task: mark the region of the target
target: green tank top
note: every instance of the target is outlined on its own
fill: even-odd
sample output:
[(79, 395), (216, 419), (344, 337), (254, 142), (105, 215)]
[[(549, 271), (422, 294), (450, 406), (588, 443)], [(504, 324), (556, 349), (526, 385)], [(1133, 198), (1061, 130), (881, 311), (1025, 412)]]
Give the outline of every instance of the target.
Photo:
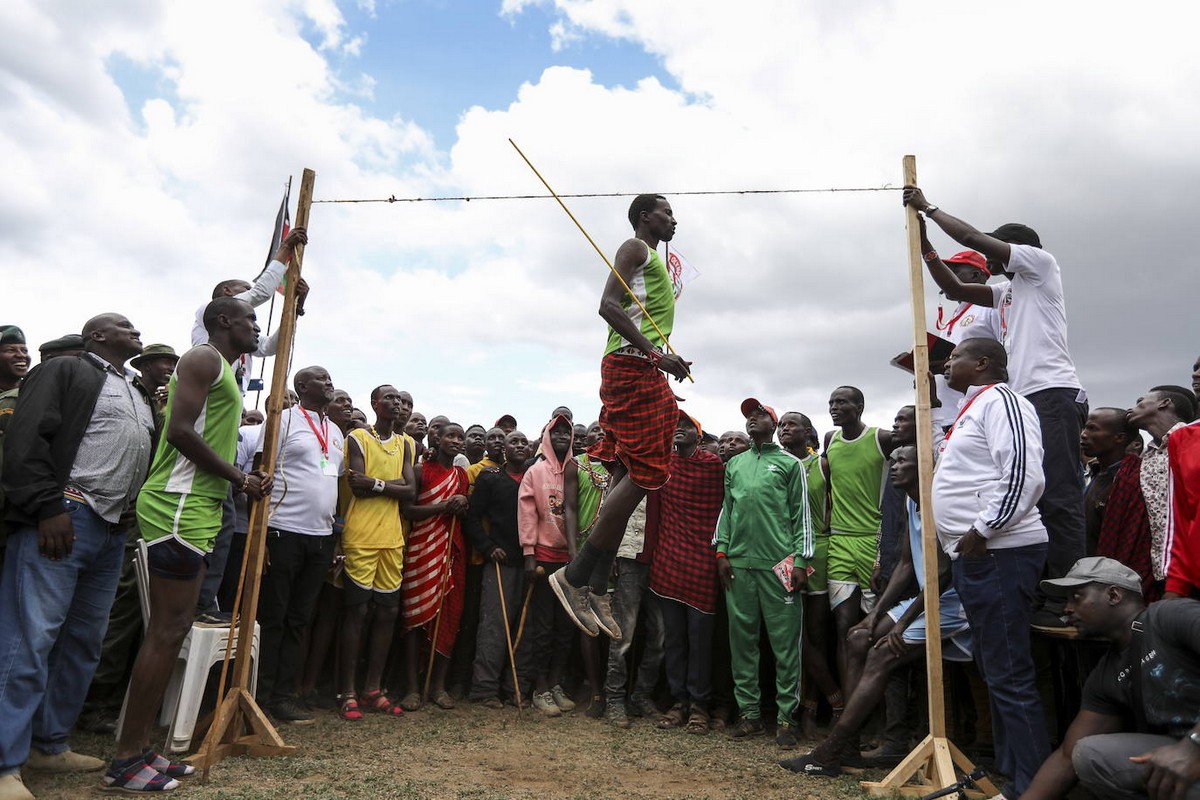
[[(221, 357), (221, 372), (211, 385), (202, 411), (196, 422), (196, 430), (208, 445), (225, 461), (233, 462), (236, 455), (237, 436), (242, 410), (242, 395), (234, 372), (230, 364)], [(143, 490), (156, 491), (223, 499), (228, 495), (230, 484), (225, 479), (200, 469), (177, 450), (164, 433), (159, 439), (158, 446)], [(168, 399), (164, 419), (164, 431), (170, 426), (178, 380), (173, 374), (168, 383)], [(199, 347), (212, 347), (206, 344)]]
[[(635, 271), (629, 283), (629, 287), (664, 335), (660, 336), (641, 309), (631, 299), (628, 293), (622, 295), (622, 304), (641, 333), (656, 347), (664, 346), (664, 339), (672, 334), (676, 295), (675, 287), (664, 263), (658, 253), (647, 245), (647, 258)], [(605, 356), (631, 344), (610, 326)]]
[(841, 429), (835, 431), (826, 453), (829, 465), (832, 508), (830, 526), (832, 534), (877, 535), (881, 525), (881, 503), (886, 464), (886, 460), (878, 444), (877, 428), (868, 427), (853, 441), (844, 440)]
[(609, 486), (610, 478), (608, 471), (601, 462), (592, 460), (585, 452), (575, 459), (578, 469), (578, 524), (580, 537), (587, 537), (595, 523), (606, 492)]
[(825, 512), (827, 500), (825, 479), (820, 464), (820, 457), (813, 452), (801, 460), (806, 472), (810, 513), (813, 525), (814, 535), (828, 535), (829, 531), (825, 523)]

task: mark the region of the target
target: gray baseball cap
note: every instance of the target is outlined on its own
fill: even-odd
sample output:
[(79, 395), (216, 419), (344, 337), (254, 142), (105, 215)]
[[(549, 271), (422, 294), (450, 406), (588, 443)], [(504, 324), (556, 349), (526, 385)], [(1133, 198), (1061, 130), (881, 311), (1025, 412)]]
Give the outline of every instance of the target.
[(1040, 584), (1042, 591), (1048, 595), (1065, 596), (1074, 588), (1091, 583), (1116, 586), (1140, 594), (1142, 593), (1142, 578), (1137, 572), (1118, 561), (1107, 557), (1095, 556), (1083, 558), (1077, 561), (1063, 578), (1042, 580)]

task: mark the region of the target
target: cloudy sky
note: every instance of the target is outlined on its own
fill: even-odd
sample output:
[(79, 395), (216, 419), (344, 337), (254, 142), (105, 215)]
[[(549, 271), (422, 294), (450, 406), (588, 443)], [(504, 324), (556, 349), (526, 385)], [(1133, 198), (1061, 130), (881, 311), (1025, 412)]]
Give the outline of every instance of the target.
[[(1186, 383), (1199, 346), (1191, 304), (1195, 283), (1190, 234), (1197, 212), (1200, 58), (1178, 4), (1047, 3), (550, 0), (211, 0), (207, 2), (8, 0), (0, 5), (0, 262), (4, 268), (0, 323), (19, 323), (35, 344), (75, 330), (98, 311), (122, 311), (152, 340), (184, 348), (195, 310), (218, 280), (259, 272), (286, 178), (314, 168), (317, 199), (537, 193), (541, 185), (506, 142), (512, 136), (560, 193), (899, 186), (902, 155), (916, 153), (920, 180), (932, 202), (984, 228), (1019, 220), (1035, 228), (1063, 267), (1073, 355), (1094, 405), (1126, 405), (1156, 382)], [(607, 270), (554, 201), (314, 205), (304, 271), (314, 290), (298, 332), (294, 365), (320, 363), (365, 407), (369, 388), (385, 381), (412, 391), (419, 410), (471, 423), (511, 412), (533, 433), (560, 402), (588, 421), (598, 413), (598, 364), (606, 331), (595, 310)], [(676, 198), (677, 246), (702, 273), (681, 299), (673, 344), (694, 366), (695, 382), (678, 391), (709, 430), (740, 426), (736, 404), (745, 396), (813, 414), (823, 428), (829, 391), (848, 382), (866, 391), (869, 421), (884, 424), (911, 395), (911, 382), (886, 362), (911, 343), (904, 223), (898, 191), (866, 193)], [(580, 199), (571, 208), (610, 255), (629, 234), (625, 199)]]

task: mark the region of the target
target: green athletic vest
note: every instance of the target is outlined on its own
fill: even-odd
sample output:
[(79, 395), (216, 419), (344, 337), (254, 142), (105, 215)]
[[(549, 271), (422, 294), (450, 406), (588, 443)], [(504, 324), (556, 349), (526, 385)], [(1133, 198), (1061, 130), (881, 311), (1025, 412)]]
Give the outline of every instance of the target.
[(809, 500), (809, 507), (815, 536), (827, 536), (829, 532), (825, 525), (825, 510), (827, 501), (825, 480), (820, 463), (820, 458), (816, 453), (811, 453), (801, 460), (806, 472)]
[[(203, 410), (196, 422), (197, 431), (211, 448), (225, 461), (233, 462), (236, 456), (237, 434), (242, 412), (242, 396), (233, 368), (221, 357), (221, 373), (210, 386)], [(158, 446), (143, 491), (168, 492), (222, 499), (228, 496), (230, 485), (225, 479), (200, 469), (191, 461), (182, 456), (164, 434), (159, 439)], [(172, 374), (168, 386), (168, 399), (163, 426), (164, 431), (169, 428), (177, 385), (177, 376)]]
[[(634, 272), (629, 283), (629, 287), (661, 330), (663, 336), (659, 336), (654, 327), (626, 292), (623, 296), (621, 303), (641, 332), (654, 346), (663, 347), (665, 338), (672, 334), (675, 305), (675, 291), (672, 281), (664, 263), (658, 253), (647, 245), (647, 258)], [(631, 344), (610, 326), (605, 356)]]
[(835, 431), (826, 452), (830, 474), (829, 482), (832, 505), (830, 528), (832, 534), (877, 535), (881, 525), (881, 503), (885, 472), (887, 462), (878, 444), (877, 428), (868, 427), (853, 441), (844, 440), (841, 429)]

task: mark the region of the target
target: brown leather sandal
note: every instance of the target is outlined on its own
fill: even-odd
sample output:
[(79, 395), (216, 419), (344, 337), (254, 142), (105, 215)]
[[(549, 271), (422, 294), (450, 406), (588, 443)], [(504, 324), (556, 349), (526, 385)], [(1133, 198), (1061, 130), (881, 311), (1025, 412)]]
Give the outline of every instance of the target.
[(684, 709), (682, 704), (676, 703), (667, 711), (662, 715), (657, 724), (656, 727), (660, 729), (671, 729), (680, 727), (684, 722)]
[(708, 712), (698, 708), (693, 708), (689, 716), (684, 731), (689, 734), (706, 735), (710, 732), (709, 722), (710, 720)]

